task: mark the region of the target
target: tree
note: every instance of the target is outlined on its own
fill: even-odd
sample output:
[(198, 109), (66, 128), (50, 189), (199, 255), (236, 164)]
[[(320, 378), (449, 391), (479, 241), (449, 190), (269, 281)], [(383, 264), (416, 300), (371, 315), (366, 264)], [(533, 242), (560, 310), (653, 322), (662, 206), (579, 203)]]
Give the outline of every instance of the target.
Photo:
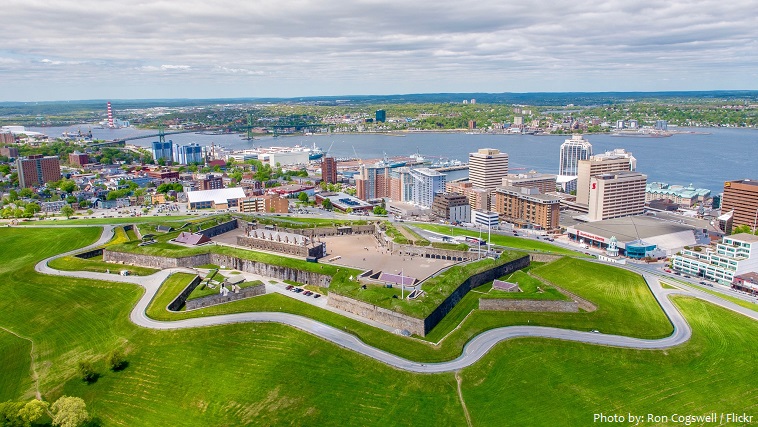
[(30, 188), (24, 188), (19, 191), (19, 196), (23, 198), (28, 198), (32, 197), (34, 193), (32, 191)]
[(70, 194), (78, 188), (77, 184), (72, 180), (68, 179), (65, 179), (60, 181), (58, 188), (62, 191), (67, 193)]
[(322, 202), (322, 207), (326, 210), (331, 210), (333, 207), (331, 201), (328, 199), (324, 199)]
[(51, 411), (53, 415), (52, 420), (52, 425), (63, 427), (77, 427), (82, 425), (89, 420), (89, 415), (86, 409), (86, 405), (83, 399), (77, 397), (61, 396), (51, 407)]
[(164, 158), (160, 158), (157, 162), (157, 164), (161, 166), (165, 166), (166, 164), (166, 162)]
[(386, 209), (383, 207), (379, 205), (378, 205), (373, 208), (373, 213), (376, 215), (386, 215), (387, 213)]
[(18, 414), (21, 419), (28, 425), (35, 423), (39, 420), (44, 416), (48, 409), (49, 403), (36, 399), (32, 399), (24, 405), (24, 407), (20, 410)]
[(30, 217), (34, 216), (36, 213), (40, 212), (41, 208), (39, 204), (35, 203), (30, 203), (25, 206), (24, 210), (26, 215)]
[(298, 200), (304, 203), (306, 203), (309, 201), (309, 197), (307, 193), (305, 192), (300, 192), (298, 196)]
[(117, 348), (111, 352), (108, 356), (107, 363), (109, 367), (112, 371), (119, 371), (126, 367), (126, 357), (124, 352), (121, 348)]
[(66, 216), (67, 219), (71, 217), (74, 213), (74, 211), (72, 207), (68, 205), (65, 205), (61, 210), (61, 214), (65, 216)]
[(92, 363), (88, 361), (79, 361), (78, 366), (78, 371), (80, 376), (82, 380), (89, 383), (95, 381), (97, 377), (97, 373), (94, 370)]

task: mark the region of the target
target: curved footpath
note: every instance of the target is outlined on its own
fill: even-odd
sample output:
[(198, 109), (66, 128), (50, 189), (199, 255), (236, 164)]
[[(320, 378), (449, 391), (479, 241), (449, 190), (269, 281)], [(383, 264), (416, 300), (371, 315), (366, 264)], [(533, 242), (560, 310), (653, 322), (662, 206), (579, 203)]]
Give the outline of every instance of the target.
[(421, 363), (408, 360), (371, 346), (349, 333), (303, 316), (276, 312), (249, 312), (172, 321), (156, 321), (146, 316), (145, 310), (165, 279), (174, 272), (195, 272), (185, 268), (174, 268), (162, 270), (149, 276), (125, 276), (103, 273), (76, 271), (61, 271), (49, 267), (48, 262), (53, 259), (74, 254), (101, 246), (110, 240), (115, 226), (104, 226), (104, 230), (98, 241), (89, 246), (45, 259), (34, 266), (38, 273), (117, 282), (132, 283), (143, 287), (145, 292), (130, 314), (131, 321), (142, 327), (164, 330), (189, 328), (248, 322), (275, 322), (291, 326), (399, 369), (420, 373), (435, 373), (455, 371), (473, 365), (498, 343), (508, 339), (520, 337), (539, 337), (633, 349), (663, 349), (679, 345), (688, 341), (692, 333), (689, 325), (670, 300), (669, 295), (684, 295), (699, 298), (757, 320), (758, 312), (740, 306), (704, 292), (692, 292), (675, 289), (663, 289), (655, 276), (645, 272), (641, 273), (661, 307), (675, 328), (671, 336), (661, 339), (653, 340), (538, 326), (509, 326), (486, 331), (476, 336), (465, 345), (462, 354), (454, 360), (438, 363)]

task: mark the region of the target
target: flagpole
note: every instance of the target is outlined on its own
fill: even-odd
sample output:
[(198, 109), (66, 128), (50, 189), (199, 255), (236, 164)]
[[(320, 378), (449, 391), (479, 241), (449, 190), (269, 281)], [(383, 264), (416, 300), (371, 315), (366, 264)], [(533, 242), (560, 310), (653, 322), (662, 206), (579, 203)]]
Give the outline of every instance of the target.
[(403, 273), (404, 269), (401, 268), (401, 300), (404, 299), (404, 282)]

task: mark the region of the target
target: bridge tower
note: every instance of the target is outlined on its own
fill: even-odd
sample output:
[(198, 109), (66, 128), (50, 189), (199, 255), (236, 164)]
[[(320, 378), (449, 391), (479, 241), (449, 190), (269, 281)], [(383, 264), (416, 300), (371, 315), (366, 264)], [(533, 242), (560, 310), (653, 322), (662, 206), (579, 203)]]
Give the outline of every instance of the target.
[(160, 144), (165, 142), (165, 137), (164, 126), (162, 123), (158, 125), (158, 134)]

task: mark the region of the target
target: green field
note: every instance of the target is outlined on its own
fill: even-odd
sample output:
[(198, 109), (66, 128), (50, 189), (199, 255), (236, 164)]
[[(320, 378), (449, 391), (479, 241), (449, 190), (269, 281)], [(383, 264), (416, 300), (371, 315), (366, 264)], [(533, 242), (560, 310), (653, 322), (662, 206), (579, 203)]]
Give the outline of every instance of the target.
[[(99, 230), (93, 227), (77, 229), (0, 229), (0, 317), (0, 326), (34, 339), (36, 364), (42, 393), (48, 402), (64, 394), (84, 397), (90, 412), (103, 426), (212, 425), (465, 425), (464, 413), (457, 396), (455, 374), (419, 375), (398, 371), (297, 330), (278, 324), (241, 324), (173, 331), (156, 331), (135, 327), (127, 317), (142, 292), (137, 286), (40, 275), (32, 270), (37, 260), (96, 241)], [(685, 413), (756, 412), (758, 393), (753, 381), (758, 343), (756, 322), (697, 300), (678, 298), (675, 302), (693, 326), (693, 339), (683, 346), (663, 351), (636, 351), (542, 339), (518, 339), (499, 344), (481, 361), (462, 372), (462, 393), (474, 425), (589, 425), (595, 412)], [(562, 260), (533, 269), (539, 275), (598, 304), (598, 312), (576, 314), (584, 320), (570, 322), (558, 316), (541, 318), (544, 324), (562, 322), (584, 328), (601, 321), (611, 329), (637, 336), (660, 333), (662, 313), (651, 308), (656, 303), (639, 288), (639, 280), (614, 268), (573, 260)], [(296, 312), (355, 332), (362, 340), (416, 360), (443, 360), (455, 357), (473, 332), (497, 323), (523, 324), (534, 313), (514, 313), (513, 317), (483, 316), (476, 309), (462, 327), (437, 347), (381, 331), (278, 295), (266, 295), (191, 313), (196, 315), (257, 309)], [(28, 377), (29, 343), (0, 331), (0, 399), (27, 399), (33, 396), (33, 383)], [(104, 368), (104, 357), (117, 346), (126, 349), (129, 366), (116, 374)], [(101, 376), (96, 383), (87, 385), (76, 376), (76, 363), (83, 359), (91, 360)], [(172, 299), (191, 277), (178, 277), (162, 294)], [(571, 272), (580, 271), (590, 276), (589, 284), (580, 282)], [(152, 304), (166, 312), (160, 292)], [(176, 313), (174, 319), (190, 313)]]
[[(693, 327), (692, 340), (681, 346), (663, 351), (628, 350), (543, 339), (518, 339), (501, 344), (476, 365), (463, 371), (463, 395), (475, 425), (592, 425), (594, 413), (619, 414), (649, 414), (669, 415), (673, 413), (701, 415), (711, 412), (729, 412), (755, 414), (758, 410), (758, 389), (752, 380), (756, 373), (755, 356), (758, 352), (758, 323), (749, 319), (698, 300), (676, 297), (675, 302)], [(669, 423), (663, 425), (684, 425)]]
[(30, 368), (31, 364), (31, 343), (0, 328), (0, 402), (16, 399), (27, 391), (32, 384)]
[[(491, 244), (520, 250), (533, 251), (580, 257), (587, 257), (583, 253), (567, 249), (541, 241), (533, 239), (502, 235), (493, 233), (491, 236)], [(419, 223), (413, 223), (412, 226), (446, 235), (480, 237), (479, 231), (466, 230), (458, 227), (453, 227), (442, 225)], [(486, 240), (486, 232), (480, 235)]]
[(146, 223), (153, 222), (185, 222), (188, 220), (194, 220), (206, 218), (206, 217), (191, 216), (185, 215), (178, 215), (174, 216), (146, 216), (134, 217), (112, 218), (88, 218), (70, 219), (60, 218), (56, 220), (26, 221), (22, 223), (25, 225), (95, 225), (118, 224)]

